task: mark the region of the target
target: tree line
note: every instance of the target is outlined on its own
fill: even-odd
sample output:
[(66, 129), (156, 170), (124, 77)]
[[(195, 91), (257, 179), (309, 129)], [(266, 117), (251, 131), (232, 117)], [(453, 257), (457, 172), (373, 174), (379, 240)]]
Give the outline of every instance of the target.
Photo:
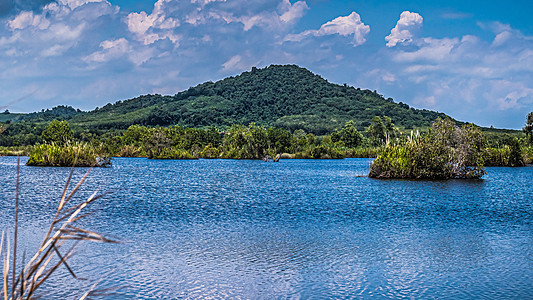
[[(43, 156), (48, 148), (54, 153), (59, 153), (61, 148), (77, 147), (89, 157), (95, 160), (99, 157), (146, 157), (154, 159), (187, 159), (210, 158), (253, 159), (280, 158), (307, 158), (318, 159), (356, 157), (377, 157), (373, 176), (378, 177), (392, 176), (378, 170), (397, 163), (394, 177), (411, 177), (412, 172), (422, 172), (421, 178), (462, 177), (475, 177), (482, 172), (475, 168), (486, 166), (520, 166), (533, 161), (533, 112), (527, 116), (524, 136), (508, 138), (502, 134), (489, 140), (479, 127), (468, 123), (459, 128), (451, 119), (437, 119), (427, 132), (408, 132), (399, 130), (388, 116), (374, 116), (365, 131), (359, 131), (353, 121), (348, 121), (342, 127), (324, 135), (316, 135), (301, 129), (291, 131), (281, 128), (261, 126), (254, 123), (247, 125), (233, 125), (223, 131), (214, 127), (194, 128), (176, 126), (161, 127), (157, 126), (132, 125), (122, 131), (110, 131), (103, 134), (92, 134), (84, 131), (78, 132), (72, 129), (68, 121), (53, 120), (40, 131), (36, 128), (26, 134), (26, 139), (32, 141), (34, 146), (27, 148), (29, 153), (34, 149), (39, 149), (40, 158), (35, 157), (36, 164), (45, 165)], [(18, 124), (17, 123), (0, 126), (0, 139), (4, 136), (1, 132), (9, 129)], [(73, 161), (74, 157), (72, 150), (69, 155)], [(469, 171), (464, 167), (475, 167)]]

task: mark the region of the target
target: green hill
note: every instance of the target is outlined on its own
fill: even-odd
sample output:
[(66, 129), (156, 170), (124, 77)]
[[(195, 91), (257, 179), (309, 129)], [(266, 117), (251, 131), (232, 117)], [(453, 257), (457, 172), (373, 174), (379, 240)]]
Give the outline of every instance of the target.
[(24, 119), (25, 114), (18, 113), (14, 113), (4, 112), (5, 113), (0, 113), (0, 122), (6, 123), (5, 122), (9, 121), (11, 122), (21, 120), (23, 117)]
[(300, 129), (317, 134), (329, 133), (345, 124), (349, 120), (353, 120), (360, 131), (369, 125), (373, 116), (389, 116), (396, 125), (407, 128), (428, 126), (438, 117), (446, 117), (443, 113), (411, 108), (406, 104), (396, 103), (390, 98), (386, 99), (375, 91), (363, 90), (345, 85), (333, 84), (306, 69), (293, 65), (273, 65), (262, 69), (252, 68), (251, 72), (245, 72), (240, 75), (215, 82), (207, 82), (188, 89), (173, 96), (147, 95), (124, 101), (119, 101), (87, 113), (78, 113), (71, 116), (69, 122), (75, 126), (104, 130), (115, 129), (124, 129), (134, 124), (167, 126), (175, 124), (190, 127), (199, 127), (210, 126), (225, 127), (234, 124), (248, 124), (253, 122), (259, 125), (274, 126), (291, 130)]

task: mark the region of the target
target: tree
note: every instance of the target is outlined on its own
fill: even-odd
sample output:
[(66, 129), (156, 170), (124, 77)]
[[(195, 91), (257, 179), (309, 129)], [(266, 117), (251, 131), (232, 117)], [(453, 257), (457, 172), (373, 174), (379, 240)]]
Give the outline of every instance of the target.
[(524, 126), (523, 130), (528, 138), (530, 143), (533, 143), (533, 112), (530, 112), (527, 116), (525, 128)]
[(396, 137), (398, 130), (392, 122), (391, 118), (384, 116), (383, 119), (378, 116), (372, 117), (372, 123), (366, 130), (367, 135), (372, 141), (375, 146), (381, 143), (384, 143), (395, 137)]
[(396, 137), (398, 130), (394, 125), (392, 122), (391, 118), (387, 116), (384, 116), (385, 133), (386, 139), (391, 139)]
[(346, 147), (355, 148), (361, 144), (363, 138), (361, 134), (356, 129), (353, 121), (349, 121), (345, 123), (345, 126), (339, 131), (337, 130), (331, 134), (331, 138), (334, 143), (338, 141), (342, 141)]
[(385, 137), (386, 128), (380, 116), (376, 116), (372, 118), (372, 124), (366, 129), (366, 133), (368, 137), (372, 140), (374, 144), (379, 144), (385, 142), (386, 135)]
[(5, 114), (10, 114), (10, 113), (8, 109), (7, 109), (2, 113)]
[(45, 129), (42, 133), (41, 138), (47, 143), (51, 143), (64, 144), (71, 141), (73, 138), (73, 133), (67, 121), (63, 121), (53, 120)]
[(523, 158), (523, 156), (518, 139), (516, 137), (511, 140), (510, 146), (509, 163), (510, 167), (521, 167), (525, 165)]

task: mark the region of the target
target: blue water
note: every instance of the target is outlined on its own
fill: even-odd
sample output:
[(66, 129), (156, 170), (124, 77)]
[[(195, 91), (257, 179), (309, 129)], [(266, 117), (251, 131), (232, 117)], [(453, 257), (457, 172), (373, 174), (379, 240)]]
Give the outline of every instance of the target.
[[(45, 298), (61, 299), (79, 296), (99, 279), (99, 288), (120, 287), (112, 299), (228, 298), (235, 299), (310, 298), (359, 298), (520, 299), (533, 298), (533, 167), (517, 168), (488, 168), (483, 180), (416, 181), (402, 180), (376, 180), (359, 176), (368, 173), (370, 159), (321, 160), (283, 160), (277, 164), (258, 161), (214, 160), (177, 161), (115, 158), (113, 168), (94, 169), (78, 195), (77, 202), (96, 191), (116, 191), (100, 201), (95, 213), (83, 226), (123, 241), (118, 245), (88, 243), (81, 246), (71, 263), (78, 276), (90, 279), (76, 282), (62, 267), (44, 288)], [(34, 252), (53, 215), (68, 174), (69, 168), (44, 168), (21, 166), (21, 251)], [(16, 157), (0, 157), (0, 227), (12, 234)], [(75, 170), (75, 179), (79, 179), (87, 169)]]

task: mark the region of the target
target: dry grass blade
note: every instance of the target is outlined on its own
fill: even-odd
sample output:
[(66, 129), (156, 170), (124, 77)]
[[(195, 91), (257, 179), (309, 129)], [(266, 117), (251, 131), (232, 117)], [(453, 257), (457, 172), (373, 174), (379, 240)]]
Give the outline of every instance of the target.
[(64, 256), (61, 255), (58, 248), (54, 246), (55, 247), (53, 247), (56, 253), (60, 260), (63, 260), (64, 260), (64, 263), (65, 266), (69, 272), (74, 278), (79, 279), (75, 274), (73, 271), (64, 259)]
[[(95, 232), (82, 229), (77, 227), (71, 226), (67, 227), (69, 228), (63, 230), (64, 233), (69, 235), (69, 237), (71, 237), (80, 238), (84, 240), (88, 240), (100, 242), (115, 243), (119, 243), (118, 241), (112, 240), (107, 238), (102, 235)], [(61, 237), (61, 239), (65, 239), (65, 237)]]
[[(84, 207), (97, 200), (113, 192), (111, 192), (110, 190), (110, 192), (106, 192), (97, 196), (95, 196), (96, 192), (88, 199), (84, 202), (80, 203), (77, 205), (69, 208), (62, 212), (63, 216), (58, 218), (56, 222), (57, 223), (59, 223), (66, 219), (70, 218), (72, 215), (70, 214), (81, 208), (83, 209)], [(71, 219), (71, 223), (75, 222), (83, 217), (83, 214), (81, 217), (73, 218)]]
[(80, 300), (85, 299), (89, 299), (89, 297), (104, 297), (115, 296), (117, 295), (116, 291), (124, 287), (115, 287), (100, 289), (95, 289), (98, 283), (92, 286), (90, 290), (86, 292), (79, 298)]
[[(0, 241), (0, 255), (4, 252), (3, 263), (3, 291), (4, 300), (35, 299), (37, 291), (63, 264), (74, 279), (81, 280), (67, 262), (74, 254), (74, 250), (79, 241), (87, 241), (111, 243), (118, 243), (118, 241), (107, 238), (100, 234), (80, 227), (74, 224), (79, 221), (91, 215), (93, 212), (83, 213), (81, 212), (94, 202), (109, 193), (98, 194), (94, 192), (90, 197), (80, 203), (66, 207), (72, 201), (74, 196), (89, 175), (90, 168), (72, 190), (68, 193), (69, 186), (73, 176), (73, 169), (71, 170), (64, 189), (55, 215), (42, 242), (41, 246), (26, 265), (24, 252), (22, 265), (25, 265), (16, 277), (16, 251), (18, 224), (18, 213), (19, 207), (18, 203), (19, 187), (19, 163), (17, 167), (17, 185), (15, 209), (15, 230), (13, 256), (11, 265), (9, 238), (6, 238), (7, 250), (3, 252), (4, 240), (4, 232)], [(94, 285), (84, 296), (85, 298), (96, 295), (100, 295), (103, 290), (97, 291)], [(63, 246), (70, 245), (75, 242), (66, 253), (61, 250)], [(11, 286), (8, 285), (10, 269), (12, 273), (12, 279)]]
[(4, 299), (7, 300), (8, 298), (8, 287), (9, 259), (9, 248), (10, 250), (9, 241), (9, 237), (7, 237), (6, 239), (7, 247), (6, 247), (8, 250), (6, 252), (4, 260), (3, 277), (3, 287)]
[(16, 180), (15, 213), (14, 236), (13, 262), (12, 273), (12, 281), (11, 298), (14, 298), (15, 284), (16, 261), (17, 252), (18, 236), (18, 226), (19, 204), (19, 188), (20, 166), (20, 157), (17, 157), (17, 163)]

